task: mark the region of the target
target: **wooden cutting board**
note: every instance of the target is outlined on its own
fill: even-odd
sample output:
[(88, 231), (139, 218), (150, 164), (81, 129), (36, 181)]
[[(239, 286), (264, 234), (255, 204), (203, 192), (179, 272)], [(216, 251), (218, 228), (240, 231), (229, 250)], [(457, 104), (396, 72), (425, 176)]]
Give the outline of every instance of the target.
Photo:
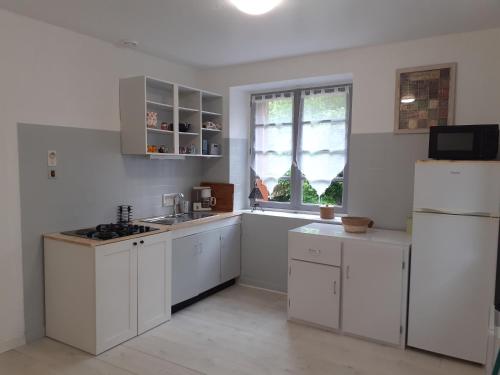
[(215, 211), (226, 212), (232, 212), (234, 205), (234, 184), (225, 183), (203, 182), (199, 186), (206, 186), (212, 188), (212, 194), (216, 199), (216, 203), (214, 207), (211, 208)]

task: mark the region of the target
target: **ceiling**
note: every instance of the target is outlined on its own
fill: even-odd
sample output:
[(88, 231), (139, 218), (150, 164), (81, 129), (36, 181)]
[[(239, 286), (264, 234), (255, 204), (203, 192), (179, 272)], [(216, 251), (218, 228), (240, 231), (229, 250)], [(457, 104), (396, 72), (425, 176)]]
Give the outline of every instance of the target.
[(353, 47), (408, 40), (450, 33), (500, 27), (500, 0), (284, 0), (278, 8), (263, 16), (249, 16), (239, 12), (226, 0), (0, 0), (0, 7), (5, 9), (113, 43), (128, 39), (140, 42), (136, 49), (158, 57), (199, 67), (212, 67), (264, 60)]

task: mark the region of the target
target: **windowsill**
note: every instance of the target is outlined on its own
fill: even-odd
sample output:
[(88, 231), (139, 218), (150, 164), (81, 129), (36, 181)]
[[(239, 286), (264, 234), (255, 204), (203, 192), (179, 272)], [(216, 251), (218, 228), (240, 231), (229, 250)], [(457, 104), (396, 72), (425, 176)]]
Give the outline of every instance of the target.
[(341, 217), (346, 215), (344, 214), (336, 214), (334, 219), (322, 219), (319, 214), (315, 213), (308, 213), (288, 211), (278, 210), (264, 209), (264, 211), (258, 209), (253, 211), (249, 209), (239, 211), (245, 214), (270, 216), (277, 217), (299, 219), (306, 220), (315, 222), (326, 223), (330, 224), (341, 225)]

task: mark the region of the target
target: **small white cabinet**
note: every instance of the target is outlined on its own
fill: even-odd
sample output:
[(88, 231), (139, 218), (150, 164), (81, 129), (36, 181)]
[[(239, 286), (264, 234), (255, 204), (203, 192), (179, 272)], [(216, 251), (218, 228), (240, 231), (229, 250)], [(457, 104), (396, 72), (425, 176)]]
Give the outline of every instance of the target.
[(343, 303), (342, 307), (343, 325), (343, 331), (349, 333), (397, 345), (400, 344), (400, 338), (402, 331), (402, 322), (403, 270), (404, 248), (400, 246), (366, 241), (352, 240), (346, 240), (343, 247)]
[(339, 329), (340, 289), (340, 268), (332, 266), (307, 262), (303, 261), (291, 260), (289, 266), (289, 301), (289, 308), (288, 313), (290, 318), (311, 322), (326, 327), (335, 329)]
[(47, 336), (94, 354), (98, 354), (170, 319), (171, 295), (171, 233), (161, 233), (112, 243), (95, 246), (91, 246), (46, 238), (44, 249), (45, 279), (46, 332)]
[(288, 315), (290, 319), (307, 322), (344, 333), (366, 338), (394, 345), (404, 346), (406, 331), (406, 316), (408, 268), (410, 245), (410, 237), (405, 232), (381, 230), (371, 230), (365, 234), (347, 234), (340, 225), (315, 223), (289, 231), (289, 262), (288, 295), (289, 300)]
[(174, 238), (172, 248), (172, 306), (183, 302), (234, 278), (240, 275), (240, 223), (210, 229), (206, 229), (192, 234)]

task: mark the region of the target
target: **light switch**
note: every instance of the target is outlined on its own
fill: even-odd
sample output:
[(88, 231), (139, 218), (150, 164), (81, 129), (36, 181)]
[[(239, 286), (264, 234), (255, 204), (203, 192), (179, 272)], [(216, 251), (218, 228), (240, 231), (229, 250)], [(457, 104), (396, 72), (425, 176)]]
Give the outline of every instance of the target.
[(57, 165), (57, 152), (54, 150), (49, 150), (48, 153), (48, 166), (51, 167), (56, 167)]

